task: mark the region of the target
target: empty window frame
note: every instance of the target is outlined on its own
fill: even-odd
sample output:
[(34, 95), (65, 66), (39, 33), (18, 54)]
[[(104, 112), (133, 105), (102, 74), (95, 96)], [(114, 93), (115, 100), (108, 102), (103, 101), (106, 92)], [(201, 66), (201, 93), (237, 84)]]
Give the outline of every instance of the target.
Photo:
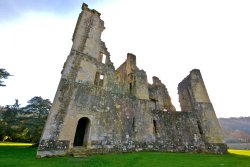
[(95, 81), (95, 85), (99, 86), (103, 86), (104, 80), (104, 74), (102, 74), (98, 72), (96, 72)]
[(98, 61), (104, 64), (106, 63), (106, 60), (107, 56), (102, 52), (100, 52), (99, 55)]

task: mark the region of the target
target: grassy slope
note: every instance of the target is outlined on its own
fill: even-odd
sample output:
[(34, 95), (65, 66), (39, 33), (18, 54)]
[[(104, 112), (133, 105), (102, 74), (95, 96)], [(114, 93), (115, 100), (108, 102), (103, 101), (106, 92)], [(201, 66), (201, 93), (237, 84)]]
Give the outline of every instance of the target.
[[(178, 167), (188, 166), (203, 167), (225, 166), (226, 167), (250, 167), (250, 156), (244, 156), (232, 154), (224, 155), (199, 154), (179, 153), (170, 153), (148, 152), (135, 153), (119, 154), (97, 155), (89, 157), (84, 159), (82, 158), (64, 157), (50, 158), (36, 159), (35, 157), (37, 148), (17, 147), (0, 147), (0, 166), (7, 167), (69, 167), (112, 167), (116, 166), (121, 167), (150, 167), (154, 166), (161, 167), (165, 166)], [(250, 155), (250, 151), (245, 153)]]

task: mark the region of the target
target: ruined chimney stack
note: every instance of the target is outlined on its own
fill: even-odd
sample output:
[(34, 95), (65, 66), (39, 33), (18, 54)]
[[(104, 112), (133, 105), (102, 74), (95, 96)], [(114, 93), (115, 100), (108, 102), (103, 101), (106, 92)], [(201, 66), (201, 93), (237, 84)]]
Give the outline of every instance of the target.
[(83, 3), (81, 9), (83, 10), (89, 7), (88, 6), (86, 3), (85, 3)]
[(128, 73), (129, 73), (133, 72), (136, 68), (136, 56), (134, 54), (130, 53), (128, 53), (127, 56), (127, 61), (126, 59), (127, 65), (127, 69)]
[(154, 76), (152, 77), (153, 81), (153, 85), (162, 85), (162, 82), (161, 81), (158, 77)]

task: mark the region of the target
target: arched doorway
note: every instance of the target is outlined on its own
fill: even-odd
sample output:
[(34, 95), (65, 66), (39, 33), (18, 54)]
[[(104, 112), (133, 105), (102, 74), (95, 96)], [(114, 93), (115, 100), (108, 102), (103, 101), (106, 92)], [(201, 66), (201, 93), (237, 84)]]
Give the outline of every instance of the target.
[(78, 121), (78, 123), (74, 139), (74, 146), (87, 146), (89, 134), (90, 125), (90, 121), (89, 118), (85, 117), (84, 117), (82, 118)]

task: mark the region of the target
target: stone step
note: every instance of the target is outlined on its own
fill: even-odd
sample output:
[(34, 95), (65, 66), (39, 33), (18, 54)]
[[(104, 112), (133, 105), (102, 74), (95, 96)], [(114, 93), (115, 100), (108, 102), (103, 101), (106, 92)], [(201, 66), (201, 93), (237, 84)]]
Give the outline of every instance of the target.
[(79, 153), (77, 152), (81, 153), (79, 152), (85, 152), (87, 149), (83, 147), (75, 147), (77, 148), (73, 148), (72, 147), (71, 152), (74, 152)]
[(72, 155), (74, 156), (72, 157), (83, 158), (88, 156), (84, 153), (73, 153)]
[(75, 147), (70, 150), (70, 154), (74, 157), (87, 157), (86, 151), (87, 151), (86, 147)]

